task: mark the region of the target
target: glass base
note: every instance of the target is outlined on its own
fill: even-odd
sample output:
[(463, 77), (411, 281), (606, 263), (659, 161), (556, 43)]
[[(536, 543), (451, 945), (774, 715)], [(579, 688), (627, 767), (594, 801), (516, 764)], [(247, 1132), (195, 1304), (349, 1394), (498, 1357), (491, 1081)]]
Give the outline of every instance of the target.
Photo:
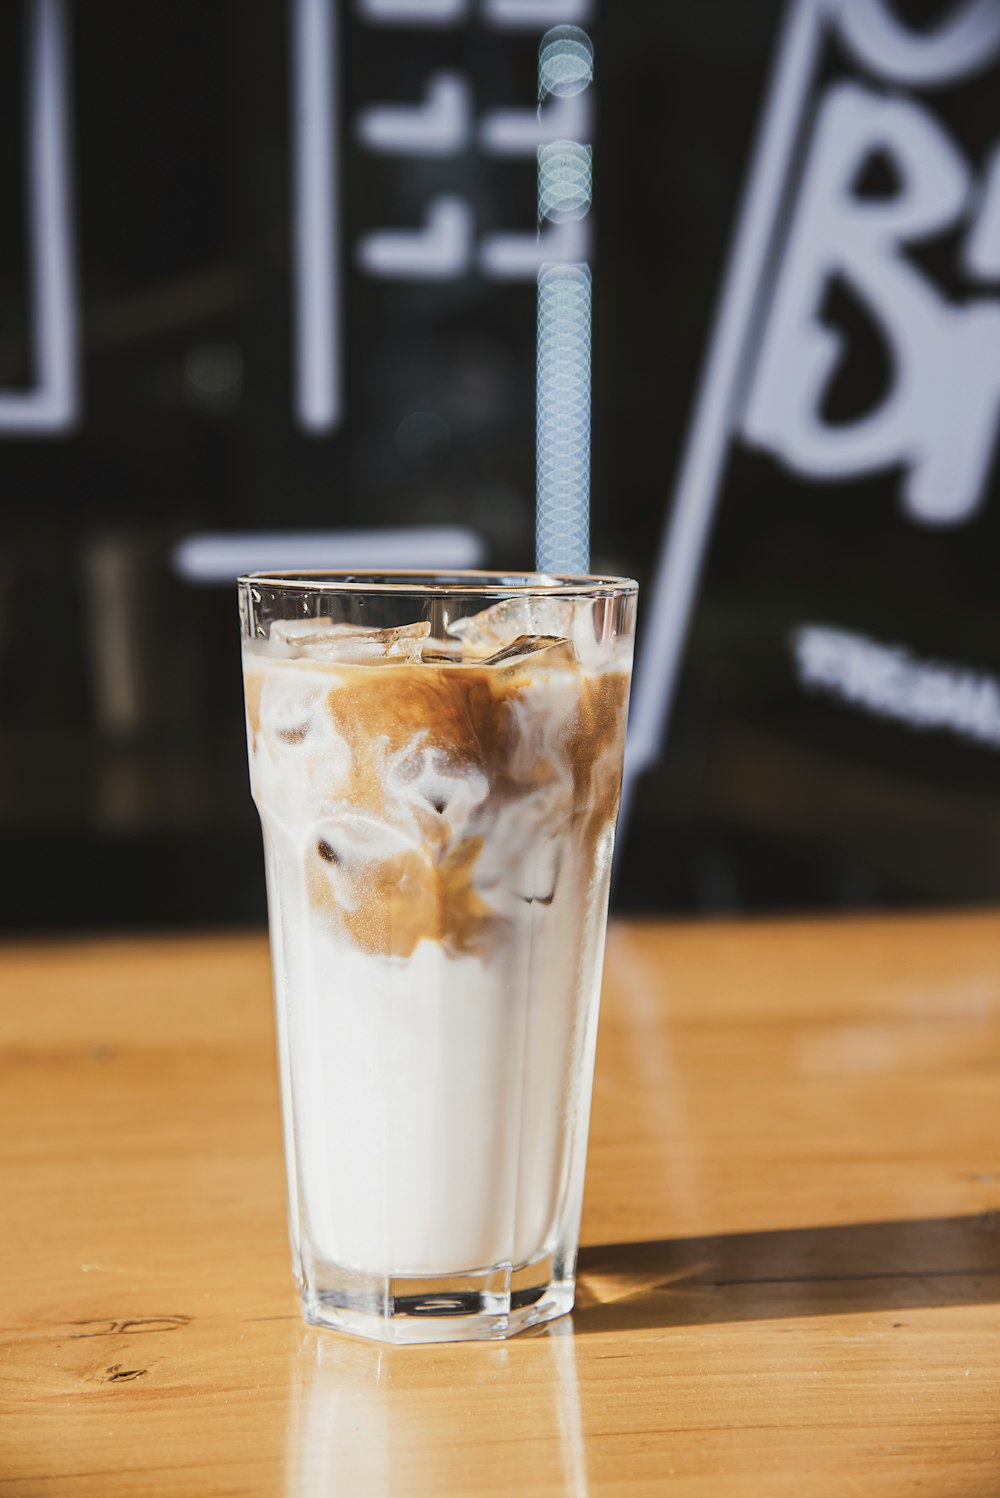
[(502, 1339), (570, 1312), (574, 1302), (575, 1276), (558, 1272), (554, 1256), (548, 1255), (529, 1264), (447, 1275), (382, 1275), (315, 1265), (303, 1290), (304, 1315), (309, 1323), (378, 1341), (398, 1345), (458, 1341)]

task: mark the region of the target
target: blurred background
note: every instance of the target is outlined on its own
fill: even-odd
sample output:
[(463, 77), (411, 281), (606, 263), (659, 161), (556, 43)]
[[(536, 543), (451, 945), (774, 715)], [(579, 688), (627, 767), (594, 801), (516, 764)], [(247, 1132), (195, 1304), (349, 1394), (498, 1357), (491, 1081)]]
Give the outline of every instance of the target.
[[(264, 868), (245, 764), (234, 576), (264, 565), (529, 567), (534, 559), (537, 272), (543, 262), (589, 263), (593, 279), (592, 568), (639, 578), (640, 638), (617, 898), (622, 911), (714, 912), (902, 906), (995, 899), (1000, 883), (997, 419), (1000, 399), (1000, 7), (992, 0), (627, 0), (172, 0), (9, 0), (0, 10), (0, 493), (0, 840), (7, 876), (0, 920), (9, 931), (262, 921)], [(561, 140), (592, 149), (593, 194), (538, 230), (538, 148)], [(539, 41), (555, 25), (586, 29), (594, 79), (538, 105)]]

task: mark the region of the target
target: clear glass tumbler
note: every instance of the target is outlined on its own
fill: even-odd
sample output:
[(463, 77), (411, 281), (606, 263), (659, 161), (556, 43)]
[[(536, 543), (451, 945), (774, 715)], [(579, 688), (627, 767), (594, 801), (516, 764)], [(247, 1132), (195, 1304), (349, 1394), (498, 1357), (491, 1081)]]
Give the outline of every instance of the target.
[(239, 580), (250, 778), (264, 834), (293, 1252), (309, 1321), (395, 1343), (499, 1337), (562, 1314), (572, 1307), (614, 826), (619, 802), (637, 589), (628, 579), (542, 575), (305, 573), (252, 575)]

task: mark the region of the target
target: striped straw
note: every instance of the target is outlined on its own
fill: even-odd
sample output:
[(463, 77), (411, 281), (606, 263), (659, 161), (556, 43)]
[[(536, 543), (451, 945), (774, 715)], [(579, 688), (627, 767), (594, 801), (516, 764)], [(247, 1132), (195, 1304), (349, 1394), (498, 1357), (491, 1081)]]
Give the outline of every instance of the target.
[[(540, 571), (586, 573), (590, 567), (589, 534), (591, 419), (591, 272), (585, 263), (543, 264), (538, 273), (536, 480), (536, 565)], [(565, 139), (538, 148), (538, 223), (563, 224), (588, 214), (592, 197), (591, 147)], [(576, 27), (560, 26), (543, 36), (539, 56), (539, 106), (551, 94), (565, 96), (581, 92), (593, 78), (593, 47), (587, 34)]]

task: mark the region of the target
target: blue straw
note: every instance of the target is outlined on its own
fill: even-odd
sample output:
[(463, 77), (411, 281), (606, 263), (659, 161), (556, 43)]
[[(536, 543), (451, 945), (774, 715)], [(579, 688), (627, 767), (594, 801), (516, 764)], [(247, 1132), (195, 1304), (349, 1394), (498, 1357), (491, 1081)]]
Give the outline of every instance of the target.
[[(585, 263), (543, 264), (538, 274), (536, 480), (536, 565), (540, 571), (559, 573), (589, 572), (591, 409), (591, 272)], [(558, 141), (539, 148), (538, 219), (559, 225), (588, 214), (592, 197), (590, 147), (573, 141)], [(539, 56), (539, 106), (549, 94), (572, 95), (588, 87), (593, 77), (593, 48), (588, 36), (577, 27), (556, 27), (542, 39)]]
[(537, 568), (546, 572), (588, 573), (591, 421), (591, 275), (587, 266), (570, 264), (543, 266), (538, 279), (537, 423)]

